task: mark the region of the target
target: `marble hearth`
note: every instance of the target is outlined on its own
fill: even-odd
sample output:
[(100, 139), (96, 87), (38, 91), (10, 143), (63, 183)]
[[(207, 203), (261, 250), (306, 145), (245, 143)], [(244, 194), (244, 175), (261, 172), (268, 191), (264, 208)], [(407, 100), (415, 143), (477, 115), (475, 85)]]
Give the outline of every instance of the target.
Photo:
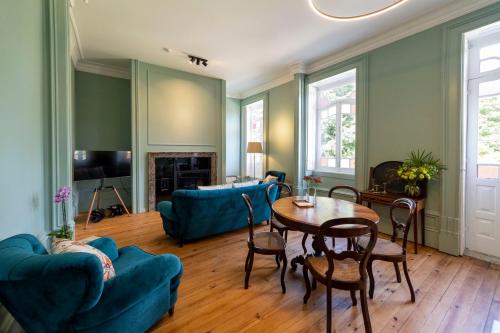
[(148, 188), (149, 196), (149, 211), (154, 211), (158, 202), (170, 199), (173, 192), (178, 189), (195, 189), (200, 185), (204, 186), (208, 185), (217, 184), (217, 157), (215, 152), (152, 152), (148, 154), (148, 174), (149, 184)]

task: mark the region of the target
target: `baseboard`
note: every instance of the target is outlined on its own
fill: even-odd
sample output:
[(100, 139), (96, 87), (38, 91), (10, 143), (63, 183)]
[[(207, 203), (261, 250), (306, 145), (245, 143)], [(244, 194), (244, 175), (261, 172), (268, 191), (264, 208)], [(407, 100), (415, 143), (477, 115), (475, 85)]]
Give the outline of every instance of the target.
[(465, 249), (464, 252), (464, 256), (467, 256), (485, 261), (496, 265), (500, 265), (500, 258), (493, 256), (474, 251), (473, 250)]

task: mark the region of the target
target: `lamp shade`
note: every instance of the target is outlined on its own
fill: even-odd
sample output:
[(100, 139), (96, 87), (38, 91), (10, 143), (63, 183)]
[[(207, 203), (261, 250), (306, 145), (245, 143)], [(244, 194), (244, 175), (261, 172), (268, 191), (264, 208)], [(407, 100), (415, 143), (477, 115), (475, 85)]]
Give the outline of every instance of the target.
[(263, 151), (261, 142), (248, 142), (247, 149), (247, 153), (262, 153)]

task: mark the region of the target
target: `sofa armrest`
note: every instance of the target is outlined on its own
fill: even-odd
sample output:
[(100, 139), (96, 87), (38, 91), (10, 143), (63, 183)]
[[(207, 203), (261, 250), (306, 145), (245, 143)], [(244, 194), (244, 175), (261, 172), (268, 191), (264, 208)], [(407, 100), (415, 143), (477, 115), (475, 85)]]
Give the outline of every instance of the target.
[[(179, 258), (173, 255), (159, 255), (140, 261), (135, 265), (129, 267), (114, 278), (110, 280), (106, 281), (100, 302), (96, 307), (83, 316), (91, 316), (93, 321), (101, 321), (125, 311), (146, 297), (158, 287), (167, 282), (169, 290), (172, 279), (182, 273), (182, 265)], [(170, 302), (167, 298), (164, 302)]]
[(89, 245), (99, 250), (108, 256), (112, 262), (118, 258), (118, 249), (113, 239), (106, 237), (102, 237), (97, 239), (96, 239), (87, 243)]
[(177, 221), (177, 218), (174, 212), (173, 211), (173, 206), (171, 201), (162, 201), (157, 205), (158, 210), (162, 216), (170, 221)]

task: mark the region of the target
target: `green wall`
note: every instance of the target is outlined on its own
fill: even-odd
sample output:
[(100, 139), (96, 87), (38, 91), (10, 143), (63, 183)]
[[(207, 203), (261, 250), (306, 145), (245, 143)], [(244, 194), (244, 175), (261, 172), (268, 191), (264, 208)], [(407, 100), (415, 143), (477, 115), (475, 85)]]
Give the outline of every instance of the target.
[(45, 157), (48, 153), (47, 149), (49, 138), (48, 126), (49, 118), (49, 95), (48, 46), (49, 40), (46, 27), (48, 27), (48, 7), (45, 1), (32, 1), (4, 0), (0, 3), (0, 40), (2, 44), (0, 55), (0, 172), (0, 210), (2, 214), (0, 225), (0, 239), (19, 233), (31, 233), (43, 239), (49, 227), (49, 202), (51, 198), (48, 191), (47, 176), (49, 172)]
[(226, 96), (225, 81), (149, 64), (134, 60), (132, 64), (132, 133), (134, 184), (133, 208), (135, 212), (142, 212), (148, 210), (148, 165), (147, 156), (149, 152), (217, 152), (218, 183), (224, 183), (226, 172)]
[(268, 140), (267, 144), (268, 154), (268, 170), (277, 170), (286, 172), (286, 181), (293, 184), (294, 176), (294, 170), (295, 162), (293, 138), (294, 136), (294, 112), (295, 108), (294, 93), (294, 85), (292, 81), (271, 89), (268, 93)]
[[(131, 89), (130, 80), (79, 71), (75, 71), (74, 80), (75, 97), (74, 126), (75, 150), (101, 150), (105, 151), (126, 150), (131, 150)], [(76, 212), (87, 212), (94, 188), (99, 186), (100, 181), (96, 180), (77, 181), (73, 184), (76, 195)], [(127, 206), (131, 206), (131, 177), (123, 177), (118, 179), (105, 179), (105, 186), (115, 185)], [(119, 202), (112, 191), (106, 191), (101, 194), (100, 205), (105, 208)]]
[(239, 99), (231, 98), (227, 98), (226, 101), (226, 174), (230, 176), (235, 176), (240, 175), (240, 146), (241, 114), (241, 109), (240, 111), (241, 104)]
[(131, 111), (130, 80), (100, 75), (86, 72), (75, 71), (75, 149), (80, 150), (131, 150)]
[[(362, 148), (366, 153), (367, 167), (374, 166), (381, 162), (389, 160), (404, 160), (409, 151), (415, 149), (425, 149), (449, 164), (445, 177), (449, 182), (443, 186), (441, 181), (430, 181), (426, 211), (426, 243), (441, 250), (454, 254), (459, 254), (460, 230), (458, 195), (459, 169), (460, 108), (458, 102), (460, 98), (459, 64), (460, 52), (460, 31), (467, 31), (500, 19), (500, 5), (496, 4), (411, 36), (309, 75), (305, 79), (332, 73), (341, 66), (357, 61), (367, 62), (366, 83), (367, 113), (366, 130), (368, 137)], [(295, 86), (300, 86), (297, 80), (301, 76), (296, 76), (293, 84), (286, 84), (267, 91), (270, 97), (269, 135), (273, 135), (277, 119), (270, 115), (278, 108), (291, 119), (296, 115), (298, 109), (293, 107), (297, 95), (292, 93)], [(382, 221), (379, 227), (382, 232), (390, 232), (387, 207), (375, 207), (382, 217)], [(293, 161), (297, 158), (293, 149), (279, 149), (277, 155), (281, 161)], [(281, 138), (280, 147), (293, 147), (296, 141), (297, 127), (294, 132)], [(325, 181), (324, 187), (343, 183), (348, 184), (353, 180), (332, 177), (327, 177)], [(270, 144), (269, 161), (274, 161), (276, 154)], [(273, 96), (280, 90), (282, 98), (276, 98), (273, 106)], [(454, 189), (453, 193), (443, 192), (443, 188)], [(449, 152), (443, 147), (453, 147), (455, 151)], [(361, 188), (365, 188), (368, 184), (356, 184)], [(284, 93), (285, 87), (289, 89), (288, 93)], [(444, 205), (454, 208), (448, 210)]]

